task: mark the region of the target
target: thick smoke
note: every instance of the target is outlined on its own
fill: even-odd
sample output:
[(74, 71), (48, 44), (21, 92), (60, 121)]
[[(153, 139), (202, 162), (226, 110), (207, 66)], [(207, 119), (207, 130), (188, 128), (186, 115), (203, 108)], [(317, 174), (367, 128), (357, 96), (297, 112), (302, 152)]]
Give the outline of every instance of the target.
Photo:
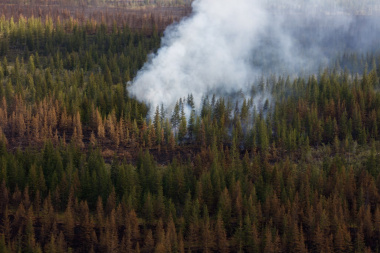
[[(297, 71), (315, 71), (319, 65), (326, 64), (337, 49), (342, 50), (364, 50), (373, 45), (367, 41), (373, 41), (378, 38), (363, 39), (357, 40), (352, 33), (356, 31), (353, 27), (354, 16), (335, 5), (333, 15), (315, 6), (303, 6), (301, 11), (298, 6), (284, 11), (280, 8), (275, 8), (258, 0), (196, 0), (192, 5), (193, 11), (191, 16), (186, 18), (179, 23), (168, 28), (165, 32), (161, 43), (161, 47), (156, 54), (151, 55), (149, 60), (138, 73), (136, 77), (128, 89), (130, 93), (140, 100), (154, 107), (162, 104), (168, 107), (173, 106), (179, 98), (192, 94), (197, 106), (203, 96), (210, 93), (223, 94), (241, 91), (248, 91), (258, 77), (270, 73), (282, 74)], [(375, 36), (367, 29), (358, 29), (362, 35)], [(367, 23), (362, 27), (368, 27)]]

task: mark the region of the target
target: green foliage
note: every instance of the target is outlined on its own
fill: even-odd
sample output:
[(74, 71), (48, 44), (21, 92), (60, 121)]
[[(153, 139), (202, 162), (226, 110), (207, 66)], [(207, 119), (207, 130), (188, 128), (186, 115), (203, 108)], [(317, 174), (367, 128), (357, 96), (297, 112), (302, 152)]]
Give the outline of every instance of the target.
[[(147, 54), (158, 47), (159, 35), (146, 36), (139, 32), (132, 32), (128, 27), (108, 29), (105, 24), (95, 25), (93, 33), (71, 21), (61, 25), (31, 17), (17, 22), (0, 19), (0, 32), (3, 37), (0, 52), (3, 56), (0, 71), (0, 252), (30, 252), (55, 251), (60, 252), (115, 251), (116, 247), (122, 252), (136, 250), (169, 252), (178, 249), (200, 251), (292, 252), (297, 251), (328, 252), (333, 250), (347, 252), (379, 249), (380, 218), (379, 195), (380, 107), (378, 57), (368, 55), (348, 71), (325, 70), (317, 76), (293, 79), (271, 76), (266, 83), (263, 77), (258, 86), (272, 99), (254, 105), (255, 92), (237, 97), (204, 97), (201, 108), (194, 108), (194, 99), (191, 94), (184, 100), (180, 99), (168, 119), (162, 106), (156, 108), (152, 122), (145, 119), (149, 108), (130, 97), (125, 86), (145, 61)], [(347, 66), (358, 57), (354, 55), (342, 56)], [(185, 114), (186, 105), (192, 111), (188, 119)], [(371, 62), (371, 71), (365, 71), (366, 62)], [(4, 41), (12, 45), (12, 50), (5, 46)]]

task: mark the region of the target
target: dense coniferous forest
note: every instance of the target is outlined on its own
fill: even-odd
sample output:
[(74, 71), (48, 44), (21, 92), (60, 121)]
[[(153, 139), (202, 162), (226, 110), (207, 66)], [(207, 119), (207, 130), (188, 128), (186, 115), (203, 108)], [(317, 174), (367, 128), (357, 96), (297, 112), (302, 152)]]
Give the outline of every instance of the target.
[(84, 26), (98, 24), (105, 24), (108, 29), (116, 24), (119, 28), (127, 25), (131, 29), (143, 31), (145, 35), (150, 34), (155, 30), (163, 31), (166, 27), (174, 22), (178, 21), (184, 16), (188, 15), (191, 10), (190, 6), (190, 2), (165, 0), (155, 2), (144, 3), (147, 1), (130, 0), (117, 0), (113, 1), (107, 0), (89, 0), (91, 1), (75, 0), (14, 0), (10, 1), (0, 1), (0, 16), (4, 16), (7, 21), (12, 19), (16, 22), (23, 18), (38, 17), (44, 24), (48, 18), (55, 24), (59, 24), (68, 20)]
[[(160, 46), (160, 32), (156, 27), (149, 32), (114, 23), (110, 27), (106, 21), (81, 23), (71, 19), (53, 22), (52, 18), (18, 17), (16, 21), (2, 17), (0, 25), (0, 252), (378, 252), (380, 248), (380, 96), (379, 92), (380, 55), (376, 53), (360, 54), (350, 51), (337, 57), (334, 64), (315, 75), (292, 78), (273, 75), (259, 79), (249, 94), (222, 97), (210, 95), (203, 98), (201, 108), (195, 108), (192, 95), (179, 99), (172, 113), (168, 116), (163, 107), (151, 108), (129, 96), (126, 86), (145, 62), (148, 55)], [(257, 94), (266, 94), (267, 100), (256, 102)], [(191, 115), (186, 118), (185, 109), (191, 107)]]

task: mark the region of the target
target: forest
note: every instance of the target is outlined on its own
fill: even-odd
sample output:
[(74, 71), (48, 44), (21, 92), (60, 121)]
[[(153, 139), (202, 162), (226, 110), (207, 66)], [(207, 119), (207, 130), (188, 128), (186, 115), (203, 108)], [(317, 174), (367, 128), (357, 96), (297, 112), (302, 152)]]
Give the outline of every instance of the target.
[[(59, 18), (48, 15), (21, 15), (11, 19), (3, 15), (0, 22), (0, 252), (250, 252), (380, 252), (380, 52), (345, 52), (336, 56), (334, 63), (313, 75), (302, 75), (295, 78), (273, 74), (259, 78), (248, 94), (241, 93), (230, 96), (204, 95), (200, 109), (195, 107), (193, 94), (180, 98), (169, 116), (163, 105), (152, 108), (130, 96), (126, 87), (146, 61), (147, 55), (159, 49), (162, 32), (160, 19), (149, 19), (149, 30), (116, 20)], [(258, 108), (255, 98), (265, 93), (267, 98)], [(191, 108), (188, 118), (184, 111)]]

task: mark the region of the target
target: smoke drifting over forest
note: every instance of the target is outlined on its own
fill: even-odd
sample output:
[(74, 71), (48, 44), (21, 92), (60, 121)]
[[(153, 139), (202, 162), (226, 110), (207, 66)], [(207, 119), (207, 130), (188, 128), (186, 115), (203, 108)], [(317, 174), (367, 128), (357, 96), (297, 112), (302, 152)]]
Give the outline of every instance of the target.
[(191, 16), (183, 19), (180, 23), (170, 26), (165, 32), (158, 52), (150, 56), (149, 60), (138, 73), (128, 90), (133, 95), (138, 99), (154, 107), (163, 104), (167, 107), (173, 106), (179, 98), (192, 94), (198, 106), (203, 95), (210, 93), (224, 94), (241, 90), (247, 92), (260, 76), (270, 73), (281, 74), (290, 74), (302, 71), (311, 72), (316, 72), (319, 67), (326, 65), (340, 52), (367, 52), (373, 50), (379, 40), (379, 26), (378, 17), (367, 17), (350, 14), (343, 7), (335, 6), (333, 13), (319, 9), (315, 6), (303, 6), (302, 10), (283, 10), (270, 7), (257, 0), (197, 0), (192, 4), (193, 12)]

